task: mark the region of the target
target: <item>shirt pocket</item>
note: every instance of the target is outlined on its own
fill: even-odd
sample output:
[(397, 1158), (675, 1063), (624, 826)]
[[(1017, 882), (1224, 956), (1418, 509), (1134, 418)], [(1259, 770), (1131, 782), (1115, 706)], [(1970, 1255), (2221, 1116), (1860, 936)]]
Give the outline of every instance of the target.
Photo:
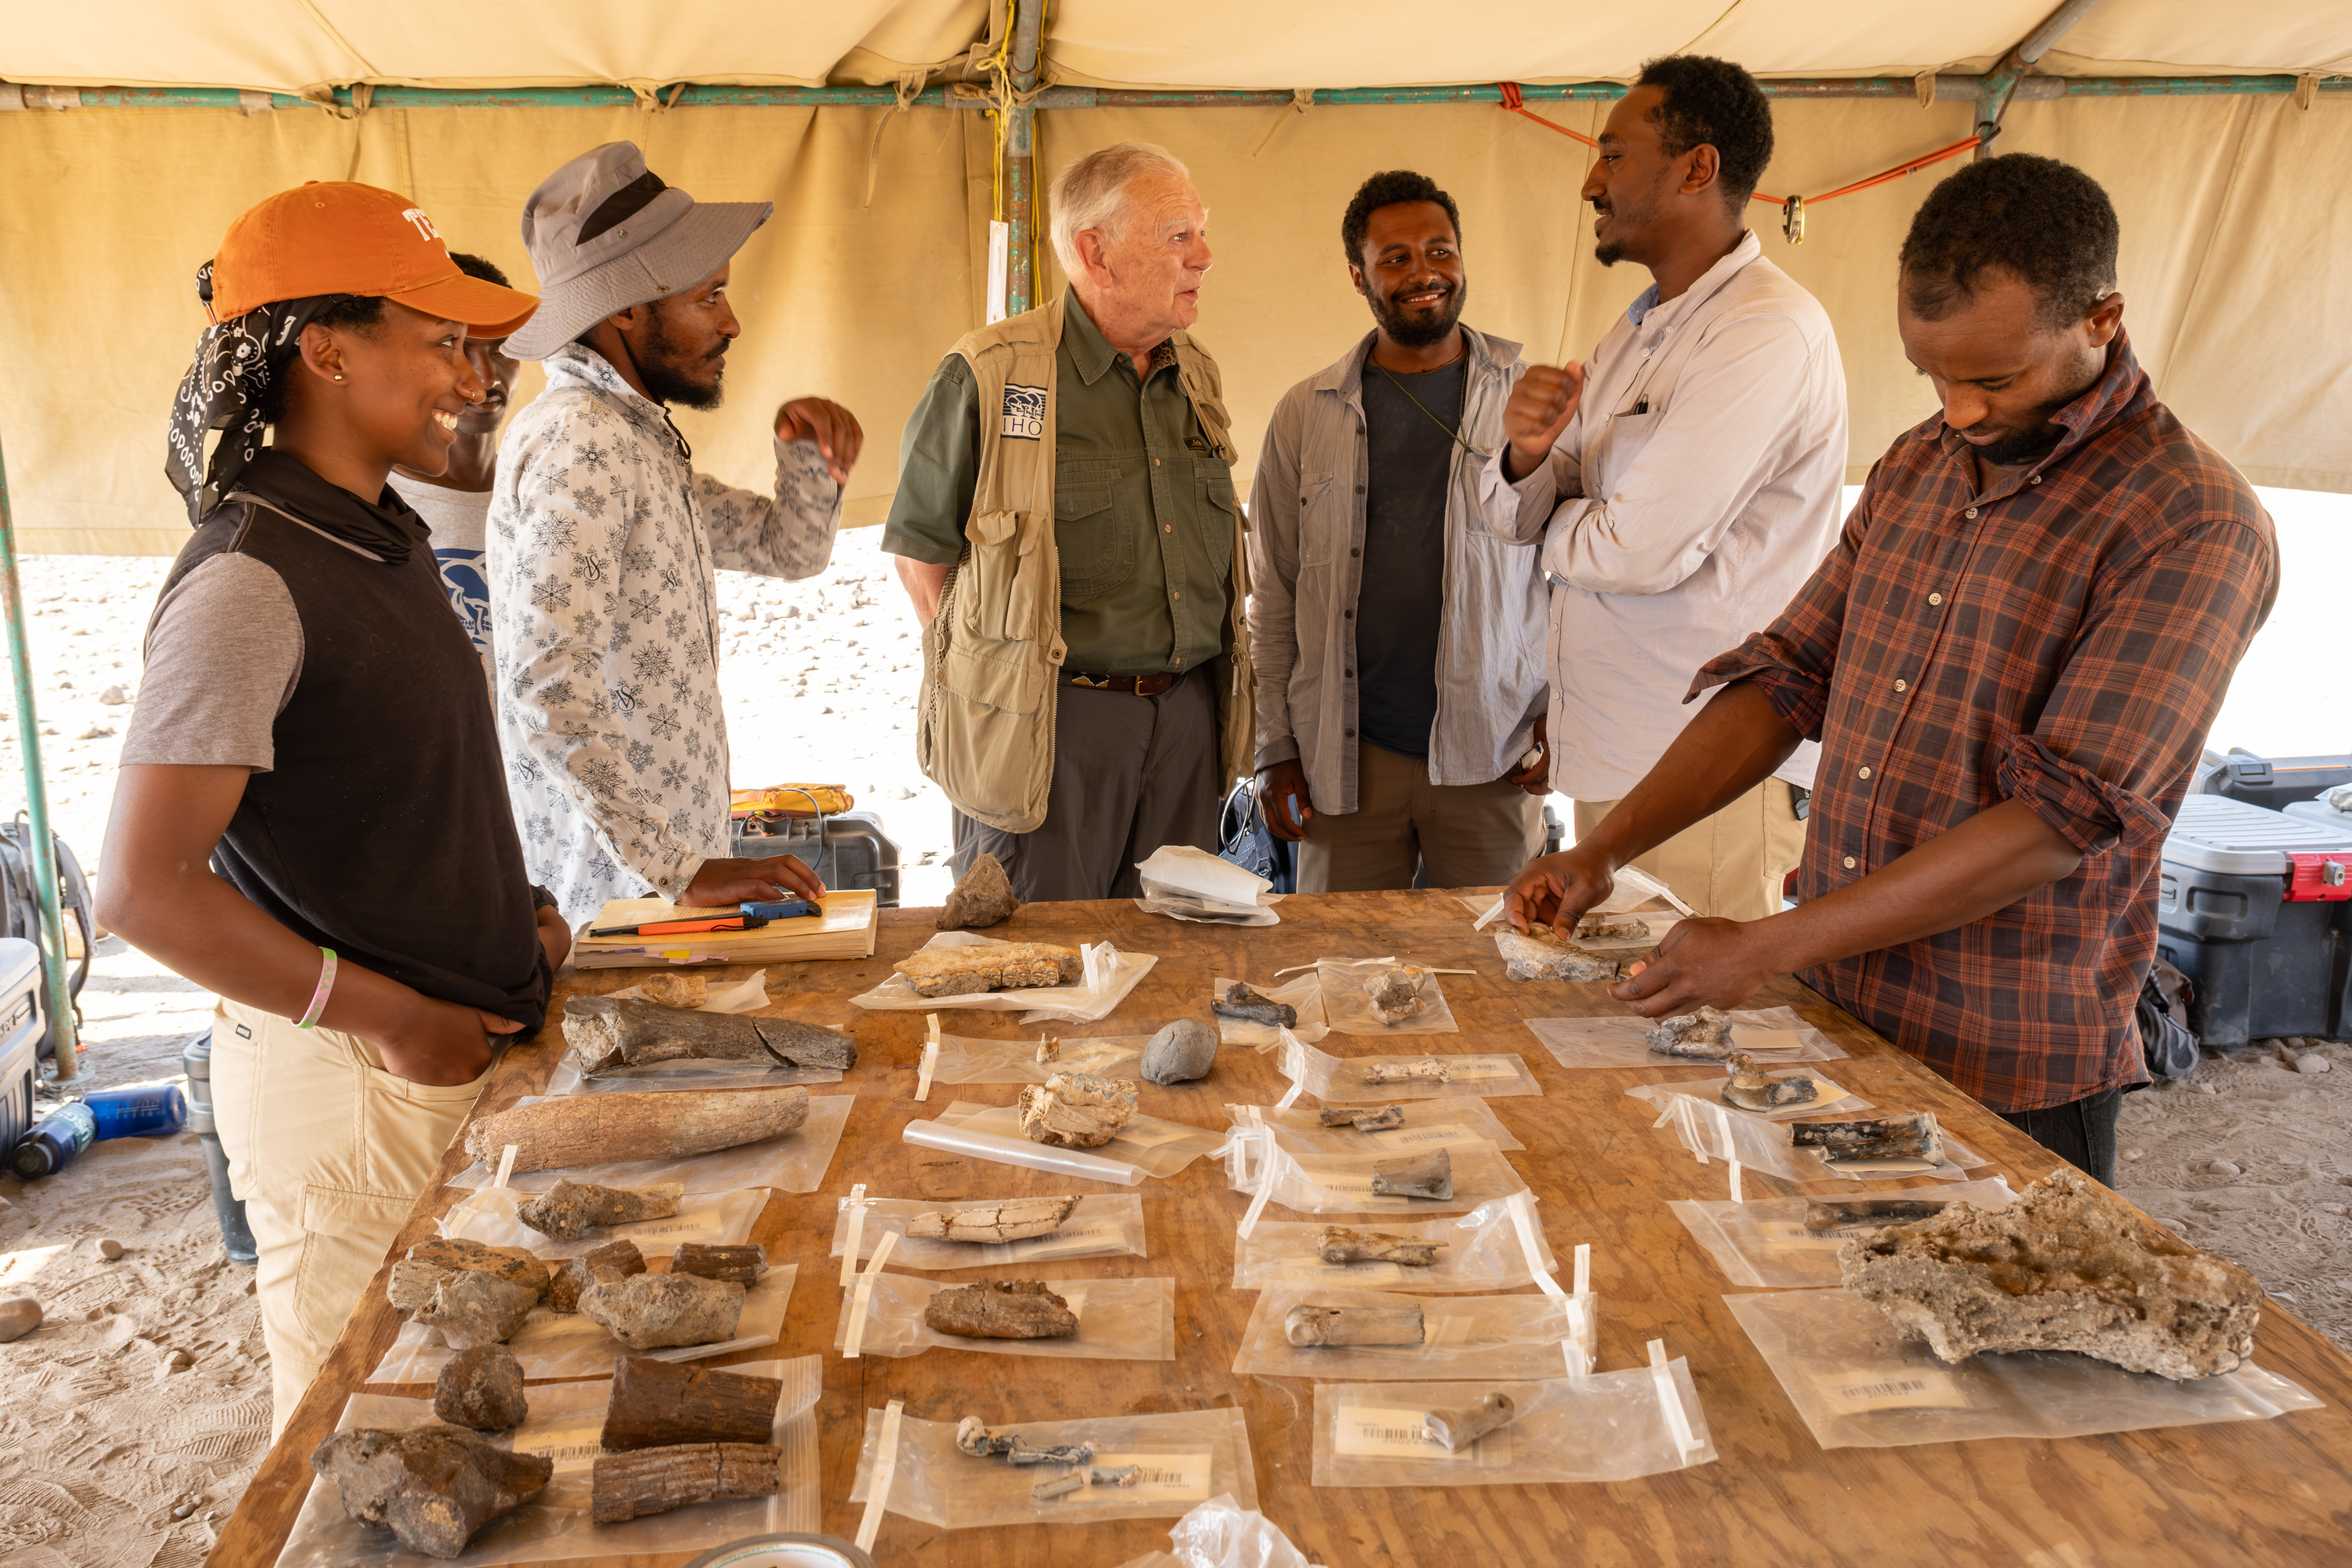
[(1133, 568), (1134, 542), (1127, 507), (1122, 497), (1117, 463), (1097, 462), (1066, 463), (1057, 468), (1055, 527), (1061, 593), (1066, 603), (1097, 598), (1114, 591), (1126, 582)]
[(1197, 526), (1202, 534), (1202, 545), (1213, 575), (1221, 582), (1230, 576), (1238, 509), (1238, 498), (1231, 471), (1221, 463), (1201, 463), (1196, 482), (1202, 504), (1196, 510)]
[(1326, 566), (1337, 556), (1341, 534), (1352, 532), (1352, 518), (1339, 502), (1343, 489), (1336, 472), (1328, 470), (1303, 471), (1299, 477), (1298, 564), (1301, 568)]
[(1654, 402), (1644, 413), (1613, 415), (1602, 434), (1597, 450), (1584, 467), (1588, 477), (1597, 472), (1603, 476), (1605, 484), (1612, 489), (1620, 478), (1640, 459), (1643, 450), (1660, 426), (1663, 411)]

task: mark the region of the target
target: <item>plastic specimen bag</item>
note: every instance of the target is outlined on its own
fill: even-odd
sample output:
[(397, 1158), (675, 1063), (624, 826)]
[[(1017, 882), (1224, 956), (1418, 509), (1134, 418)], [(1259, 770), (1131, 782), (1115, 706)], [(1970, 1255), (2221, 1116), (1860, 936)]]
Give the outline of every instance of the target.
[(1948, 1366), (1921, 1341), (1904, 1335), (1864, 1299), (1842, 1289), (1727, 1295), (1725, 1300), (1822, 1447), (1904, 1446), (2000, 1437), (2066, 1437), (2227, 1421), (2263, 1419), (2323, 1404), (2294, 1384), (2250, 1363), (2229, 1373), (2180, 1382), (2123, 1369), (2072, 1352), (1984, 1353)]
[[(941, 1011), (961, 1009), (1021, 1013), (1024, 1024), (1053, 1019), (1082, 1022), (1098, 1020), (1114, 1010), (1159, 961), (1155, 955), (1125, 953), (1106, 942), (1082, 946), (1083, 975), (1076, 984), (1033, 987), (935, 997), (920, 996), (906, 975), (898, 973), (850, 1001), (871, 1010)], [(919, 950), (924, 952), (1002, 943), (1002, 940), (966, 931), (940, 931)]]
[[(1334, 1264), (1324, 1262), (1318, 1248), (1329, 1223), (1260, 1221), (1246, 1237), (1237, 1237), (1233, 1284), (1237, 1289), (1257, 1289), (1282, 1284), (1321, 1285), (1429, 1294), (1507, 1290), (1533, 1283), (1535, 1276), (1504, 1201), (1489, 1201), (1460, 1215), (1414, 1222), (1386, 1220), (1361, 1228), (1412, 1241), (1442, 1244), (1434, 1262), (1423, 1268), (1375, 1261)], [(1557, 1258), (1538, 1229), (1539, 1267), (1549, 1274), (1557, 1265)]]
[[(1615, 871), (1612, 893), (1587, 912), (1596, 914), (1645, 911), (1652, 907), (1686, 916), (1696, 913), (1660, 879), (1635, 866), (1628, 865)], [(1491, 894), (1456, 895), (1456, 901), (1476, 917), (1474, 931), (1505, 919), (1506, 890)]]
[[(1769, 1197), (1745, 1202), (1674, 1200), (1667, 1205), (1734, 1285), (1764, 1289), (1837, 1288), (1842, 1282), (1837, 1253), (1845, 1240), (1871, 1235), (1900, 1220), (1866, 1221), (1820, 1231), (1808, 1230), (1805, 1221), (1810, 1206), (1814, 1200), (1800, 1197)], [(1966, 1201), (1987, 1212), (2005, 1208), (2017, 1194), (1998, 1176), (1986, 1180), (1921, 1189), (1873, 1193), (1868, 1196), (1896, 1200)]]
[(1834, 1165), (1823, 1159), (1820, 1149), (1795, 1147), (1790, 1124), (1686, 1095), (1670, 1095), (1654, 1127), (1666, 1129), (1704, 1163), (1717, 1158), (1790, 1182), (1858, 1181), (1890, 1175), (1927, 1175), (1939, 1181), (1968, 1181), (1967, 1169), (1990, 1163), (1948, 1131), (1938, 1128), (1941, 1161), (1931, 1167), (1923, 1161), (1902, 1162), (1902, 1169), (1874, 1170), (1887, 1162)]
[[(1629, 1016), (1528, 1019), (1526, 1025), (1563, 1068), (1598, 1068), (1715, 1065), (1702, 1059), (1673, 1057), (1650, 1050), (1645, 1038), (1654, 1021)], [(1792, 1062), (1840, 1058), (1848, 1054), (1821, 1031), (1803, 1022), (1793, 1009), (1786, 1007), (1733, 1011), (1732, 1049), (1748, 1051), (1767, 1069)]]
[(1225, 1142), (1222, 1134), (1188, 1124), (1145, 1115), (1133, 1116), (1109, 1142), (1090, 1150), (1057, 1149), (1031, 1141), (1022, 1132), (1017, 1109), (954, 1102), (934, 1118), (938, 1125), (1010, 1142), (1018, 1148), (1048, 1155), (1073, 1154), (1124, 1164), (1150, 1177), (1173, 1176), (1201, 1156), (1216, 1152)]
[[(1298, 1019), (1289, 1031), (1303, 1040), (1318, 1041), (1329, 1033), (1319, 976), (1313, 970), (1276, 984), (1253, 984), (1249, 988), (1270, 1001), (1292, 1006)], [(1281, 1043), (1283, 1026), (1212, 1014), (1223, 1044), (1248, 1045), (1263, 1054)], [(1226, 996), (1234, 984), (1244, 983), (1222, 974), (1213, 980), (1212, 1003)]]
[(1271, 892), (1269, 880), (1235, 864), (1190, 846), (1163, 846), (1137, 866), (1143, 895), (1133, 901), (1142, 910), (1183, 920), (1228, 924), (1267, 925), (1278, 924), (1279, 915), (1269, 906), (1281, 896)]
[(930, 1071), (933, 1081), (953, 1084), (980, 1083), (1042, 1084), (1056, 1072), (1080, 1072), (1109, 1078), (1134, 1078), (1150, 1036), (1125, 1036), (1061, 1039), (1057, 1055), (1050, 1062), (1039, 1062), (1040, 1038), (1012, 1040), (982, 1039), (941, 1034)]
[(681, 1244), (738, 1245), (749, 1242), (752, 1228), (770, 1198), (765, 1189), (682, 1194), (676, 1215), (597, 1227), (576, 1240), (561, 1240), (526, 1226), (516, 1211), (535, 1195), (509, 1186), (476, 1189), (448, 1210), (438, 1223), (442, 1236), (469, 1239), (491, 1246), (525, 1247), (546, 1260), (561, 1259), (589, 1252), (615, 1240), (629, 1240), (646, 1257), (668, 1256)]
[[(1710, 1107), (1718, 1105), (1773, 1121), (1785, 1121), (1826, 1114), (1854, 1114), (1873, 1110), (1873, 1103), (1857, 1096), (1818, 1071), (1801, 1075), (1811, 1078), (1817, 1086), (1815, 1100), (1760, 1111), (1752, 1111), (1733, 1102), (1723, 1093), (1731, 1078), (1727, 1067), (1720, 1077), (1706, 1077), (1630, 1087), (1625, 1093), (1646, 1101), (1660, 1112), (1667, 1109), (1673, 1096), (1686, 1096)], [(1774, 1070), (1771, 1064), (1759, 1062), (1769, 1070)]]
[(1358, 960), (1321, 959), (1314, 966), (1321, 987), (1325, 1017), (1334, 1030), (1353, 1035), (1376, 1037), (1459, 1032), (1435, 973), (1423, 970), (1412, 984), (1417, 988), (1417, 1009), (1390, 1024), (1373, 1007), (1373, 994), (1401, 973), (1420, 967), (1391, 957)]
[[(617, 1359), (624, 1354), (641, 1353), (667, 1362), (684, 1362), (774, 1344), (780, 1341), (798, 1266), (790, 1264), (771, 1268), (748, 1288), (734, 1337), (722, 1342), (631, 1352), (593, 1320), (582, 1313), (556, 1313), (543, 1304), (533, 1309), (507, 1345), (520, 1363), (526, 1381), (609, 1376)], [(413, 1321), (405, 1322), (367, 1380), (372, 1384), (431, 1384), (453, 1354), (435, 1329)]]
[[(1676, 1357), (1659, 1365), (1546, 1381), (1316, 1384), (1312, 1481), (1315, 1486), (1404, 1488), (1622, 1481), (1711, 1462), (1717, 1457), (1685, 1361)], [(1510, 1424), (1486, 1435), (1459, 1454), (1448, 1451), (1425, 1421), (1432, 1410), (1473, 1408), (1496, 1393), (1511, 1400), (1516, 1413)]]
[(1285, 1038), (1276, 1052), (1276, 1068), (1307, 1093), (1326, 1103), (1364, 1104), (1441, 1098), (1538, 1096), (1542, 1092), (1522, 1058), (1514, 1053), (1433, 1056), (1381, 1055), (1336, 1057), (1292, 1036)]
[(1172, 1361), (1174, 1357), (1174, 1282), (1172, 1278), (1045, 1279), (1041, 1282), (1063, 1299), (1080, 1324), (1076, 1334), (1056, 1338), (992, 1339), (942, 1332), (927, 1326), (923, 1313), (934, 1294), (959, 1287), (927, 1279), (869, 1268), (859, 1273), (851, 1290), (845, 1291), (833, 1344), (846, 1355), (907, 1357), (937, 1348), (1004, 1355), (1114, 1361)]
[[(520, 1192), (533, 1194), (550, 1191), (563, 1180), (625, 1188), (679, 1181), (690, 1192), (725, 1192), (741, 1188), (768, 1187), (796, 1193), (814, 1192), (822, 1183), (857, 1096), (853, 1093), (811, 1094), (807, 1119), (800, 1128), (776, 1137), (711, 1152), (672, 1159), (622, 1162), (511, 1174), (507, 1184)], [(487, 1188), (495, 1184), (495, 1166), (478, 1160), (449, 1180), (455, 1187)], [(548, 1097), (524, 1097), (517, 1107), (540, 1103)]]
[[(1231, 1370), (1235, 1373), (1315, 1378), (1456, 1379), (1474, 1375), (1501, 1378), (1542, 1378), (1582, 1374), (1593, 1339), (1592, 1298), (1531, 1294), (1435, 1298), (1317, 1284), (1276, 1284), (1265, 1287), (1241, 1333), (1241, 1343)], [(1286, 1335), (1286, 1318), (1294, 1309), (1307, 1306), (1418, 1310), (1423, 1321), (1421, 1343), (1391, 1345), (1293, 1345)]]
[[(1454, 1196), (1446, 1199), (1377, 1194), (1371, 1192), (1373, 1166), (1401, 1157), (1383, 1154), (1296, 1153), (1267, 1139), (1236, 1134), (1227, 1151), (1227, 1174), (1234, 1190), (1263, 1195), (1265, 1201), (1294, 1212), (1315, 1215), (1433, 1215), (1465, 1212), (1527, 1188), (1524, 1181), (1501, 1152), (1484, 1142), (1449, 1149)], [(1265, 1205), (1253, 1204), (1254, 1214)]]
[[(1454, 1145), (1482, 1139), (1505, 1151), (1525, 1148), (1480, 1098), (1463, 1095), (1414, 1100), (1404, 1108), (1403, 1124), (1374, 1131), (1361, 1131), (1345, 1121), (1335, 1126), (1324, 1126), (1318, 1110), (1302, 1106), (1265, 1107), (1227, 1104), (1224, 1110), (1234, 1127), (1251, 1126), (1254, 1119), (1275, 1131), (1278, 1141), (1297, 1151), (1358, 1153), (1371, 1149), (1392, 1154)], [(1344, 1108), (1353, 1114), (1372, 1114), (1373, 1107), (1351, 1103)]]
[(1004, 1243), (983, 1243), (908, 1237), (907, 1226), (917, 1215), (938, 1213), (951, 1214), (997, 1207), (1000, 1199), (949, 1200), (888, 1199), (855, 1196), (839, 1199), (829, 1255), (842, 1258), (855, 1231), (855, 1262), (871, 1257), (882, 1234), (894, 1232), (898, 1236), (887, 1261), (901, 1268), (934, 1271), (1105, 1256), (1147, 1256), (1142, 1200), (1131, 1194), (1082, 1195), (1068, 1218), (1050, 1233)]
[(857, 1471), (848, 1500), (869, 1504), (877, 1489), (889, 1510), (940, 1529), (1177, 1516), (1219, 1494), (1231, 1494), (1244, 1510), (1256, 1507), (1254, 1468), (1244, 1419), (1238, 1408), (1028, 1423), (988, 1423), (991, 1434), (1019, 1436), (1039, 1447), (1090, 1443), (1096, 1450), (1087, 1469), (1115, 1470), (1134, 1464), (1141, 1472), (1133, 1486), (1087, 1484), (1067, 1495), (1038, 1501), (1032, 1491), (1075, 1468), (1056, 1465), (1011, 1465), (1003, 1458), (975, 1458), (956, 1447), (957, 1421), (926, 1421), (894, 1408), (868, 1409)]
[[(532, 1387), (526, 1423), (510, 1433), (478, 1434), (501, 1449), (545, 1455), (555, 1466), (547, 1486), (531, 1503), (486, 1525), (455, 1561), (471, 1566), (695, 1552), (751, 1535), (821, 1530), (822, 1505), (814, 1407), (822, 1392), (822, 1357), (812, 1356), (730, 1366), (732, 1373), (782, 1380), (771, 1440), (780, 1448), (780, 1491), (773, 1497), (705, 1502), (617, 1524), (595, 1525), (590, 1516), (591, 1479), (612, 1391), (609, 1380)], [(405, 1552), (389, 1530), (365, 1526), (348, 1517), (335, 1484), (315, 1475), (278, 1563), (279, 1568), (337, 1568), (360, 1563), (383, 1568), (425, 1568), (443, 1560)], [(383, 1427), (403, 1430), (438, 1425), (432, 1401), (359, 1394), (348, 1397), (336, 1429)]]

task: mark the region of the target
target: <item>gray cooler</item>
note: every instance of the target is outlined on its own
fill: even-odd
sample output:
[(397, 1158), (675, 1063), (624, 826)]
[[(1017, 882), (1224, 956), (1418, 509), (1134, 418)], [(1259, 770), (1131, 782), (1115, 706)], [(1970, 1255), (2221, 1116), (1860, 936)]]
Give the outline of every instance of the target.
[(2164, 847), (2158, 899), (2159, 953), (2191, 981), (2189, 1026), (2204, 1045), (2221, 1048), (2280, 1035), (2337, 1037), (2347, 1021), (2347, 990), (2352, 984), (2352, 827), (2266, 809), (2218, 795), (2187, 795)]

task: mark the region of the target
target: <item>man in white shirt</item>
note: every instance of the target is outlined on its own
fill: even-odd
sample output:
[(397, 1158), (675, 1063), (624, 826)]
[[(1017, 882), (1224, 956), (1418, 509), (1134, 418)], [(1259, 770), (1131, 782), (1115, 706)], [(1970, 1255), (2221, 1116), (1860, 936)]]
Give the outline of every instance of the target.
[[(1514, 543), (1543, 539), (1542, 566), (1551, 589), (1548, 637), (1553, 787), (1574, 798), (1579, 836), (1591, 831), (1662, 755), (1696, 710), (1682, 706), (1692, 676), (1726, 641), (1769, 625), (1835, 542), (1846, 457), (1846, 406), (1842, 368), (1831, 323), (1820, 304), (1762, 256), (1744, 214), (1773, 147), (1769, 103), (1743, 68), (1703, 56), (1654, 59), (1610, 115), (1582, 194), (1594, 205), (1598, 258), (1640, 262), (1654, 279), (1583, 365), (1529, 368), (1504, 412), (1507, 444), (1480, 477), (1487, 526)], [(1636, 860), (1702, 914), (1745, 921), (1779, 911), (1782, 880), (1802, 854), (1801, 790), (1809, 788), (1818, 749), (1807, 743), (1765, 784)]]

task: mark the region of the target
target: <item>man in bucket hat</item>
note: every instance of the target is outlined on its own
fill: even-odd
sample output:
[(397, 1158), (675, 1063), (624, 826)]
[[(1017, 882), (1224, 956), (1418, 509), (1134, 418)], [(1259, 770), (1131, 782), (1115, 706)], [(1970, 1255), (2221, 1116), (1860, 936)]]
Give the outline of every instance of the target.
[(815, 397), (785, 402), (774, 418), (777, 477), (772, 497), (730, 487), (692, 468), (690, 447), (667, 416), (670, 404), (708, 410), (720, 402), (726, 353), (741, 330), (727, 293), (732, 256), (773, 211), (772, 203), (699, 203), (648, 171), (635, 144), (615, 142), (591, 150), (557, 169), (527, 201), (520, 230), (543, 289), (541, 311), (504, 346), (511, 357), (543, 361), (547, 389), (515, 417), (499, 451), (488, 542), (499, 730), (512, 805), (533, 879), (549, 886), (575, 926), (613, 899), (650, 895), (708, 907), (823, 889), (797, 858), (729, 859), (729, 746), (717, 682), (715, 567), (798, 580), (826, 567), (862, 431), (846, 408)]

